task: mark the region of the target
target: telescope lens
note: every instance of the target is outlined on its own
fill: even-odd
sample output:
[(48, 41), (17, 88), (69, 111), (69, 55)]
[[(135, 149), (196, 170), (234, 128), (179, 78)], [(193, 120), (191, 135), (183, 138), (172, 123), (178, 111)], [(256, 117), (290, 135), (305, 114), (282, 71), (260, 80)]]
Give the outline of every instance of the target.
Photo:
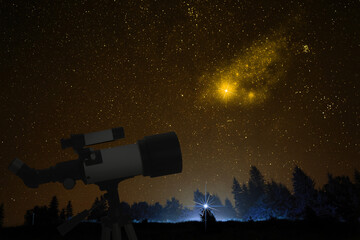
[(182, 159), (180, 146), (179, 141), (175, 132), (171, 132), (167, 133), (150, 136), (147, 136), (137, 142), (140, 150), (141, 157), (143, 168), (143, 175), (153, 177), (161, 176), (171, 174), (180, 173), (182, 170)]

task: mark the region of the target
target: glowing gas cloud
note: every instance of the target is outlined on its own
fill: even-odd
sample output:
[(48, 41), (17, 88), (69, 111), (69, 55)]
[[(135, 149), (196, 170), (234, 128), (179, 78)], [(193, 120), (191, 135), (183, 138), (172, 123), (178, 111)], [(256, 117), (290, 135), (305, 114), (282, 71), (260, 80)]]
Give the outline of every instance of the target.
[(254, 42), (250, 47), (246, 48), (241, 52), (240, 56), (235, 59), (227, 66), (222, 69), (218, 69), (215, 73), (208, 73), (203, 75), (200, 80), (204, 88), (201, 96), (202, 100), (213, 102), (219, 101), (228, 104), (242, 105), (257, 104), (261, 103), (269, 96), (271, 88), (275, 86), (281, 79), (286, 71), (285, 67), (286, 63), (287, 42), (285, 37), (273, 37), (273, 39), (267, 38)]

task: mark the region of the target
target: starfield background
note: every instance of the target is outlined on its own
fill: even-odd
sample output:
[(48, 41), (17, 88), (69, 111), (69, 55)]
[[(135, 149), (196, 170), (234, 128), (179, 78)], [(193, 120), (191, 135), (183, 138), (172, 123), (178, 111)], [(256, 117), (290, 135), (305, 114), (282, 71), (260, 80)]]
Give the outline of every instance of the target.
[[(119, 184), (119, 196), (124, 205), (134, 210), (141, 202), (149, 208), (172, 206), (183, 213), (179, 220), (173, 212), (161, 221), (175, 221), (200, 220), (199, 209), (194, 209), (193, 205), (201, 205), (207, 196), (220, 207), (213, 211), (218, 220), (236, 219), (244, 221), (280, 218), (298, 220), (309, 218), (324, 218), (342, 222), (356, 222), (359, 216), (359, 174), (355, 169), (360, 169), (359, 126), (360, 122), (359, 77), (359, 14), (360, 6), (358, 1), (230, 1), (177, 1), (155, 0), (131, 1), (6, 1), (0, 1), (0, 79), (1, 85), (0, 198), (3, 226), (7, 227), (33, 223), (32, 212), (43, 212), (47, 220), (49, 209), (55, 209), (63, 219), (90, 207), (103, 194), (96, 185), (86, 185), (79, 181), (73, 190), (66, 190), (59, 182), (42, 185), (37, 189), (27, 188), (20, 179), (6, 168), (16, 156), (33, 168), (43, 169), (78, 157), (70, 150), (61, 150), (60, 138), (68, 138), (71, 134), (93, 132), (120, 126), (124, 127), (126, 138), (112, 143), (100, 144), (97, 149), (133, 143), (145, 136), (172, 131), (178, 134), (183, 156), (183, 173), (156, 178), (138, 176)], [(137, 221), (151, 220), (151, 216), (141, 216)]]

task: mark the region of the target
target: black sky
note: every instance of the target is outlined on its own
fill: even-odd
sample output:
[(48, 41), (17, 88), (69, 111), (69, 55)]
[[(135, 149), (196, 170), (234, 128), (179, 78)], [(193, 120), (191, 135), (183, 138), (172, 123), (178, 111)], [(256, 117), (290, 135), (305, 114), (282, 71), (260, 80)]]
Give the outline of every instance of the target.
[(37, 189), (29, 189), (6, 168), (15, 156), (35, 168), (47, 168), (59, 162), (77, 158), (70, 150), (61, 150), (59, 140), (75, 133), (85, 133), (121, 126), (125, 128), (126, 138), (118, 142), (99, 146), (99, 148), (132, 143), (148, 135), (175, 130), (179, 138), (183, 154), (183, 173), (171, 176), (156, 178), (135, 177), (119, 185), (120, 198), (131, 203), (135, 201), (164, 202), (173, 195), (186, 205), (191, 205), (194, 190), (203, 188), (206, 182), (209, 191), (231, 199), (232, 177), (245, 183), (251, 165), (257, 166), (268, 180), (273, 179), (291, 187), (291, 173), (296, 164), (316, 181), (318, 188), (325, 184), (328, 172), (338, 175), (352, 175), (355, 168), (360, 169), (359, 128), (360, 121), (359, 80), (359, 1), (353, 1), (179, 1), (155, 0), (133, 1), (5, 1), (0, 1), (0, 54), (1, 147), (0, 200), (5, 206), (5, 226), (22, 224), (25, 211), (37, 205), (48, 204), (53, 195), (57, 195), (62, 208), (68, 200), (72, 200), (76, 212), (90, 207), (95, 197), (101, 194), (96, 186), (86, 186), (79, 182), (73, 190), (67, 191), (58, 183), (42, 185)]

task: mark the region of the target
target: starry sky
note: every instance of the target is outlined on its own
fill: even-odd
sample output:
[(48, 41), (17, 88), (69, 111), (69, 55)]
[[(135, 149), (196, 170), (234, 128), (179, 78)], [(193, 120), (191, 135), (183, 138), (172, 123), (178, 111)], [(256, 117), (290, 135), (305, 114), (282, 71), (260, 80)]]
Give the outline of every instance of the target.
[(232, 199), (231, 188), (233, 176), (241, 182), (246, 182), (251, 164), (257, 166), (267, 180), (279, 181), (291, 188), (292, 170), (296, 164), (315, 180), (317, 188), (326, 183), (327, 173), (352, 176), (355, 169), (360, 169), (359, 127), (360, 122), (359, 37), (359, 2), (330, 0), (306, 1), (194, 0), (172, 1), (165, 0), (113, 1), (0, 1), (0, 84), (1, 117), (0, 158), (0, 201), (5, 207), (5, 226), (21, 225), (26, 210), (49, 203), (53, 195), (57, 195), (61, 208), (71, 199), (76, 213), (92, 206), (95, 197), (102, 194), (96, 185), (85, 185), (79, 180), (73, 190), (65, 190), (60, 183), (45, 184), (36, 189), (27, 188), (20, 179), (6, 168), (16, 156), (33, 168), (43, 169), (78, 157), (69, 149), (62, 151), (59, 140), (76, 133), (85, 133), (123, 126), (126, 138), (110, 143), (97, 145), (96, 149), (134, 143), (145, 136), (172, 131), (177, 132), (183, 155), (183, 173), (156, 178), (138, 176), (119, 184), (119, 198), (130, 203), (141, 201), (165, 203), (173, 195), (185, 205), (192, 205), (193, 193), (198, 187), (201, 191), (207, 183), (207, 190), (218, 195), (224, 201), (226, 197)]

